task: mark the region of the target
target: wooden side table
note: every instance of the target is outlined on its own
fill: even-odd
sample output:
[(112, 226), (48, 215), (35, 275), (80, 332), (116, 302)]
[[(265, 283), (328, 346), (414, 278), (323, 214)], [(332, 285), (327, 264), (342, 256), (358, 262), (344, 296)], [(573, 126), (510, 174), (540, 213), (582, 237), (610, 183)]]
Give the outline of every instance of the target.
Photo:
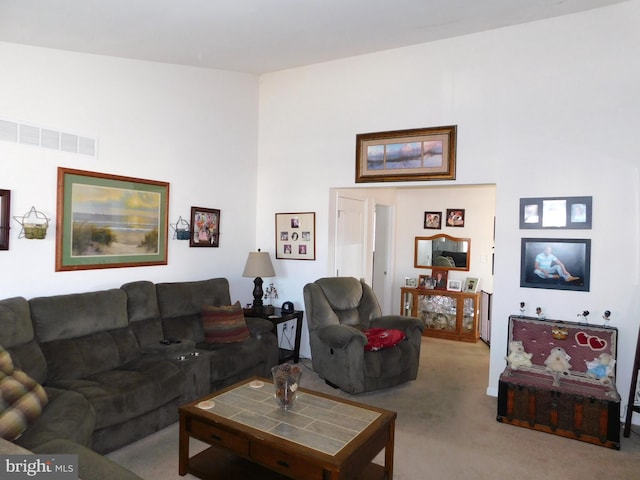
[(274, 308), (274, 312), (270, 314), (255, 310), (251, 308), (243, 308), (244, 316), (262, 318), (268, 320), (273, 323), (273, 332), (277, 335), (277, 326), (282, 323), (292, 320), (296, 320), (294, 350), (279, 348), (279, 363), (283, 363), (292, 359), (295, 363), (299, 363), (300, 353), (300, 347), (303, 316), (305, 312), (295, 309), (293, 313), (283, 313), (281, 308)]

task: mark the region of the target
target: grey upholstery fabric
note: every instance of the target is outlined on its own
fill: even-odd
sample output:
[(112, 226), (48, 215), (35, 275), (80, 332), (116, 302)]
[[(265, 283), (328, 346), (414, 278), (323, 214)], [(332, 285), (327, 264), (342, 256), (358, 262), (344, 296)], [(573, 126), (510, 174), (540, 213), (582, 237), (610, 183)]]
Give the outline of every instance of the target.
[[(418, 371), (422, 332), (425, 326), (420, 319), (395, 315), (383, 316), (373, 290), (365, 283), (350, 277), (330, 277), (320, 279), (306, 285), (303, 290), (309, 333), (313, 368), (326, 381), (349, 393), (359, 393), (387, 388), (415, 379)], [(366, 337), (362, 331), (371, 328), (392, 328), (402, 330), (406, 336), (406, 340), (393, 347), (375, 351), (365, 351)]]

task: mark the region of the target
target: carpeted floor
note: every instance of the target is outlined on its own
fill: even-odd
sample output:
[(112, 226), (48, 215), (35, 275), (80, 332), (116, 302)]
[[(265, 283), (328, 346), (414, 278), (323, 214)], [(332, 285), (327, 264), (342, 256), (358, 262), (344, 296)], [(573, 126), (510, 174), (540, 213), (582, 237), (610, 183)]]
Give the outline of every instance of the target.
[[(630, 438), (622, 438), (622, 448), (618, 451), (544, 433), (498, 423), (496, 419), (496, 399), (486, 395), (489, 355), (489, 349), (484, 343), (470, 344), (423, 337), (420, 372), (417, 380), (392, 389), (355, 396), (351, 396), (328, 386), (309, 368), (304, 369), (301, 383), (302, 387), (352, 399), (398, 412), (395, 440), (394, 480), (421, 480), (426, 478), (453, 480), (461, 479), (575, 480), (640, 478), (640, 435), (633, 432)], [(177, 474), (178, 442), (178, 428), (176, 423), (140, 441), (107, 455), (113, 460), (127, 467), (145, 479), (154, 480), (195, 478), (189, 475), (182, 477)], [(192, 440), (192, 454), (204, 448), (203, 444)], [(310, 367), (310, 360), (302, 360), (305, 366)], [(380, 454), (376, 462), (384, 463)], [(640, 427), (634, 427), (635, 432), (640, 432)]]

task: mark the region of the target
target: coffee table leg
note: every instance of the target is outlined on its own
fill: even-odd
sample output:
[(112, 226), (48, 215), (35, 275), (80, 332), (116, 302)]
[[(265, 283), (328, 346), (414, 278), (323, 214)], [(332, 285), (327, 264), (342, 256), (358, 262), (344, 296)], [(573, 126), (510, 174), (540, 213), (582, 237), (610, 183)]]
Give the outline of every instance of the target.
[(185, 420), (184, 416), (181, 413), (180, 417), (179, 440), (179, 475), (182, 476), (186, 475), (187, 471), (188, 460), (189, 452), (189, 436), (186, 429)]
[(389, 440), (385, 448), (385, 462), (386, 480), (393, 480), (394, 447), (395, 421), (396, 420), (392, 420), (389, 425)]

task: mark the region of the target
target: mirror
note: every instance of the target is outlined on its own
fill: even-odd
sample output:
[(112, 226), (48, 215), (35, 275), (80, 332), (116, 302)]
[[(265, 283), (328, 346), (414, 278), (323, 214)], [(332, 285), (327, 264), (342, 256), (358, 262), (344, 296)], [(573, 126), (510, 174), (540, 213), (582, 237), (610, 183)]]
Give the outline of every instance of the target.
[(414, 260), (414, 268), (431, 268), (435, 267), (450, 270), (469, 270), (470, 250), (470, 239), (466, 238), (458, 238), (443, 234), (440, 234), (429, 237), (415, 237)]

